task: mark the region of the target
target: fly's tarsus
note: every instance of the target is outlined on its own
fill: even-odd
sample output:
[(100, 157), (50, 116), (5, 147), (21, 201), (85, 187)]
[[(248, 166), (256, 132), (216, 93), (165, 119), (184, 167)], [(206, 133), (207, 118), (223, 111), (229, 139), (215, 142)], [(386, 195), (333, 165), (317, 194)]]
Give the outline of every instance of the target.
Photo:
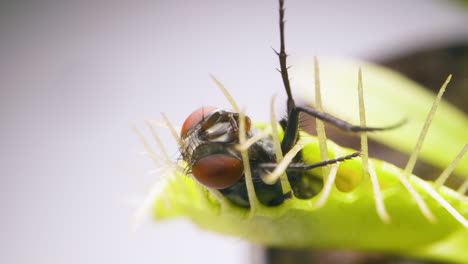
[[(299, 171), (308, 170), (328, 165), (333, 164), (347, 160), (360, 156), (361, 152), (357, 151), (349, 155), (344, 156), (334, 159), (324, 161), (312, 164), (292, 163), (289, 164), (286, 170), (287, 171)], [(274, 169), (279, 165), (275, 163), (264, 163), (258, 166), (264, 169)]]
[(299, 106), (295, 106), (291, 111), (288, 116), (288, 122), (286, 128), (285, 135), (284, 139), (282, 143), (282, 147), (283, 151), (287, 151), (294, 144), (297, 139), (297, 135), (299, 130), (299, 116), (300, 112), (304, 113), (319, 119), (332, 125), (344, 131), (349, 132), (366, 132), (381, 131), (390, 130), (401, 126), (407, 121), (405, 120), (393, 125), (385, 127), (368, 127), (356, 126), (335, 117), (326, 113), (322, 112), (306, 107)]
[(299, 115), (300, 112), (302, 112), (326, 122), (344, 131), (351, 132), (368, 132), (379, 131), (390, 130), (401, 126), (406, 123), (406, 119), (403, 120), (395, 124), (385, 127), (365, 127), (353, 125), (326, 113), (322, 112), (306, 107), (296, 106), (291, 115)]

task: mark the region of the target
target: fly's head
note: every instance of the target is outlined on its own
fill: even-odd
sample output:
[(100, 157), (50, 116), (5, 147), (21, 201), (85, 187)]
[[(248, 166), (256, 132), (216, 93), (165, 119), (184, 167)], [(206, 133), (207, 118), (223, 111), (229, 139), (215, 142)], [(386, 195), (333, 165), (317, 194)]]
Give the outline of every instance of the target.
[[(207, 106), (195, 110), (185, 121), (181, 130), (181, 152), (183, 160), (187, 163), (195, 179), (207, 187), (217, 189), (224, 189), (230, 187), (240, 180), (243, 175), (244, 169), (240, 152), (235, 148), (239, 141), (239, 114), (231, 111), (219, 109), (215, 107)], [(250, 119), (246, 116), (246, 130), (249, 135), (250, 132)]]

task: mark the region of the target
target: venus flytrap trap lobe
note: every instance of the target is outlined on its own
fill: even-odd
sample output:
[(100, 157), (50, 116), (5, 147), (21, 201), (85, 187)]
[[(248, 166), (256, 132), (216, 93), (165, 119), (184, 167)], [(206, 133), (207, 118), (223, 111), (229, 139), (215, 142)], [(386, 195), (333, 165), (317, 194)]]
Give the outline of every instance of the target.
[[(262, 212), (263, 210), (267, 210), (268, 211), (268, 208), (262, 208)], [(293, 198), (293, 200), (300, 201), (302, 200), (298, 200)], [(403, 174), (400, 174), (400, 178), (402, 175)], [(401, 178), (406, 179), (404, 177)], [(271, 210), (272, 209), (269, 210), (270, 212)], [(410, 185), (411, 187), (411, 184)]]
[[(238, 115), (238, 119), (230, 112), (230, 120), (239, 126), (238, 143), (244, 171), (248, 206), (239, 206), (224, 191), (205, 187), (198, 183), (186, 168), (188, 175), (176, 170), (166, 180), (166, 186), (154, 203), (154, 215), (158, 219), (186, 216), (201, 227), (225, 234), (237, 236), (262, 245), (292, 248), (343, 248), (383, 252), (405, 256), (429, 257), (449, 261), (462, 261), (468, 259), (468, 252), (461, 251), (448, 255), (429, 250), (434, 246), (447, 241), (448, 246), (453, 246), (450, 237), (467, 231), (466, 219), (468, 204), (465, 197), (444, 187), (436, 188), (411, 174), (412, 169), (404, 171), (382, 161), (368, 158), (365, 145), (367, 128), (365, 120), (361, 72), (358, 83), (361, 127), (344, 124), (352, 131), (361, 131), (363, 157), (351, 159), (341, 163), (336, 163), (353, 157), (352, 150), (340, 147), (322, 136), (317, 138), (300, 131), (299, 139), (284, 144), (289, 128), (283, 123), (283, 131), (277, 131), (276, 123), (254, 125), (261, 130), (271, 129), (273, 135), (271, 151), (280, 153), (273, 164), (264, 164), (263, 169), (270, 173), (258, 175), (250, 165), (259, 166), (250, 162), (251, 157), (249, 150), (263, 140), (264, 133), (248, 143), (246, 118), (222, 84), (212, 77), (228, 99)], [(308, 170), (304, 177), (310, 174), (321, 176), (325, 184), (319, 192), (307, 198), (296, 198), (297, 185), (291, 185), (293, 193), (287, 196), (290, 178), (280, 175), (290, 174), (293, 170), (310, 163), (318, 167), (333, 163), (327, 174), (322, 170)], [(296, 107), (290, 91), (284, 48), (284, 10), (280, 0), (280, 25), (281, 49), (279, 54), (282, 78), (288, 95), (288, 117), (294, 111), (300, 112), (301, 108)], [(268, 206), (259, 201), (263, 187), (254, 186), (264, 179), (272, 176), (280, 182), (279, 194), (284, 196), (279, 204)], [(320, 110), (312, 114), (336, 125), (338, 121)], [(345, 191), (338, 187), (339, 178), (354, 181)], [(181, 147), (181, 140), (164, 115), (166, 122)], [(300, 151), (304, 165), (295, 160), (295, 151)], [(316, 86), (319, 90), (318, 64), (316, 60)], [(179, 166), (190, 166), (180, 161)], [(206, 115), (201, 121), (209, 121)], [(435, 105), (441, 100), (436, 99)], [(325, 150), (330, 153), (324, 155)], [(462, 237), (461, 242), (467, 239)]]
[[(282, 216), (285, 217), (285, 215), (292, 214), (297, 210), (298, 205), (306, 202), (310, 208), (306, 210), (312, 215), (314, 215), (314, 207), (312, 202), (312, 206), (305, 200), (297, 199), (293, 197), (291, 200), (287, 200), (284, 204), (278, 207), (271, 208), (267, 207), (263, 207), (259, 208), (255, 213), (251, 211), (247, 214), (239, 212), (236, 208), (231, 206), (232, 208), (230, 213), (224, 213), (223, 209), (221, 215), (216, 214), (212, 221), (205, 219), (201, 222), (197, 221), (197, 217), (189, 214), (190, 210), (184, 210), (178, 213), (186, 214), (189, 216), (193, 217), (194, 221), (198, 223), (199, 225), (216, 230), (218, 230), (211, 225), (215, 225), (213, 221), (217, 221), (224, 220), (222, 221), (232, 222), (228, 219), (234, 217), (234, 221), (238, 221), (241, 229), (237, 229), (230, 226), (229, 228), (222, 230), (217, 231), (225, 233), (232, 234), (233, 230), (238, 230), (237, 235), (260, 243), (274, 245), (279, 245), (274, 242), (276, 240), (280, 240), (285, 237), (288, 238), (288, 236), (281, 232), (278, 232), (281, 234), (276, 234), (272, 237), (276, 238), (269, 242), (265, 241), (259, 242), (259, 238), (252, 238), (253, 234), (247, 231), (242, 231), (245, 227), (245, 230), (250, 230), (249, 226), (252, 225), (258, 227), (257, 225), (262, 222), (258, 217), (267, 215), (271, 215), (271, 221), (275, 222), (281, 220)], [(392, 251), (391, 247), (387, 247), (389, 248), (380, 249), (380, 251), (388, 252), (393, 254), (398, 253), (405, 255), (405, 254), (410, 255), (414, 255), (404, 251), (403, 248), (395, 250), (394, 248)], [(412, 184), (416, 184), (408, 182), (401, 172), (395, 177), (397, 177), (404, 182), (406, 182), (411, 186), (406, 188), (413, 189)], [(288, 227), (288, 229), (299, 229), (307, 233), (309, 225), (304, 226)], [(343, 236), (343, 232), (341, 232), (339, 226), (336, 228), (328, 228), (327, 232), (332, 232), (330, 233), (336, 232)], [(267, 226), (268, 231), (275, 228), (280, 229), (284, 229), (283, 225), (274, 226)], [(278, 244), (287, 247), (292, 246), (287, 243), (283, 241), (284, 244)], [(320, 210), (315, 211), (317, 217), (320, 217)], [(386, 227), (390, 228), (395, 228), (388, 225), (386, 225), (379, 228), (381, 229)], [(316, 240), (323, 240), (323, 237), (315, 236)], [(345, 213), (344, 215), (337, 217), (340, 218), (350, 216)], [(187, 177), (179, 174), (173, 176), (177, 177)], [(306, 243), (298, 247), (304, 247), (308, 247), (307, 243)], [(377, 250), (373, 247), (369, 246), (368, 250)], [(363, 215), (362, 217), (367, 218), (369, 213), (369, 212)], [(354, 248), (352, 244), (351, 244), (346, 247), (350, 248)], [(424, 184), (416, 186), (422, 186), (423, 188), (427, 187)], [(296, 206), (291, 206), (292, 203), (297, 203)], [(398, 248), (398, 244), (396, 242), (394, 246)], [(181, 195), (185, 193), (179, 193), (174, 195)], [(400, 216), (399, 221), (404, 221)], [(370, 227), (363, 226), (365, 227), (360, 227), (365, 229)], [(378, 171), (382, 171), (382, 169), (378, 167)], [(368, 193), (372, 191), (371, 189), (368, 189)], [(167, 191), (171, 192), (171, 187)], [(160, 205), (159, 209), (164, 209)], [(175, 207), (173, 211), (178, 211)], [(250, 218), (245, 218), (248, 214)], [(338, 242), (336, 247), (340, 247)], [(208, 207), (207, 210), (213, 210)], [(305, 219), (306, 222), (311, 219)], [(259, 223), (255, 224), (253, 223), (260, 221)], [(366, 249), (365, 247), (363, 248), (357, 248), (360, 249)], [(363, 188), (362, 184), (359, 188)], [(334, 193), (335, 197), (338, 193)], [(357, 240), (362, 242), (360, 238)], [(328, 217), (324, 216), (325, 220)], [(410, 179), (415, 177), (413, 175)], [(336, 168), (336, 164), (333, 166)], [(169, 194), (173, 195), (175, 194), (171, 193)], [(222, 204), (221, 207), (225, 207)], [(373, 234), (373, 231), (369, 232)], [(383, 237), (382, 240), (386, 240)], [(321, 247), (316, 245), (315, 247)], [(400, 253), (399, 250), (403, 250)], [(317, 153), (313, 155), (318, 155)], [(192, 200), (188, 202), (193, 202)], [(189, 206), (190, 203), (186, 205)], [(355, 211), (354, 213), (359, 213)], [(377, 165), (381, 167), (381, 165)], [(413, 181), (416, 179), (412, 179)], [(360, 192), (356, 192), (357, 194)], [(332, 202), (336, 202), (336, 200)], [(441, 204), (440, 202), (437, 204)], [(340, 207), (344, 205), (342, 204)], [(314, 233), (313, 231), (311, 235)], [(297, 247), (297, 245), (293, 247)], [(346, 163), (342, 164), (345, 165)], [(423, 223), (420, 224), (424, 225)], [(369, 170), (372, 171), (372, 169)], [(177, 201), (177, 199), (174, 200)]]

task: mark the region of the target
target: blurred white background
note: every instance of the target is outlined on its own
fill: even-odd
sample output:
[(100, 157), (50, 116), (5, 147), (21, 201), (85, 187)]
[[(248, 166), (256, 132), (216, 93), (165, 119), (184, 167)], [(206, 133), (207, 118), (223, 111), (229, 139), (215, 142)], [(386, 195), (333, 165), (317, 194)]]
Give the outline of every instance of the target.
[[(199, 230), (186, 220), (157, 223), (148, 220), (134, 234), (130, 230), (130, 220), (137, 204), (157, 175), (147, 174), (154, 169), (152, 162), (138, 154), (144, 149), (131, 129), (134, 124), (149, 134), (142, 121), (148, 118), (161, 120), (159, 112), (165, 112), (175, 124), (181, 124), (193, 110), (203, 105), (230, 106), (208, 76), (211, 72), (223, 82), (254, 120), (267, 120), (270, 97), (275, 93), (283, 95), (280, 77), (275, 69), (279, 63), (270, 47), (278, 47), (277, 4), (276, 0), (248, 1), (103, 1), (18, 0), (0, 2), (0, 114), (2, 127), (0, 131), (0, 263), (220, 263), (245, 263), (248, 259), (248, 243)], [(316, 55), (352, 56), (368, 59), (397, 54), (401, 51), (468, 35), (468, 17), (465, 10), (451, 2), (418, 0), (374, 1), (303, 1), (291, 0), (287, 2), (287, 49), (293, 57)], [(174, 159), (178, 157), (176, 144), (164, 128), (160, 130)]]

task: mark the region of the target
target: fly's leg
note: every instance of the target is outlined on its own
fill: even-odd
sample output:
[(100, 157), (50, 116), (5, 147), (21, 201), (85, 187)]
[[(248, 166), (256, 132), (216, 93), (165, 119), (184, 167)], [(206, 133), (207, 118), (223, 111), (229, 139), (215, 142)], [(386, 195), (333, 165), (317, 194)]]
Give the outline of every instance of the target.
[[(315, 168), (320, 167), (354, 158), (360, 155), (360, 152), (356, 152), (349, 155), (341, 157), (312, 164), (306, 164), (299, 162), (294, 163), (290, 163), (285, 170), (288, 176), (288, 180), (290, 184), (295, 197), (301, 199), (309, 199), (315, 196), (323, 189), (324, 185), (323, 178), (314, 173), (308, 172), (308, 170)], [(259, 166), (264, 170), (271, 171), (275, 170), (278, 164), (274, 163), (264, 163)]]
[[(327, 160), (320, 162), (311, 164), (295, 163), (290, 163), (287, 168), (286, 170), (287, 172), (296, 171), (301, 171), (308, 170), (340, 162), (354, 158), (360, 156), (361, 153), (362, 152), (358, 151), (348, 155), (334, 159)], [(262, 163), (258, 165), (259, 168), (264, 169), (271, 170), (275, 169), (278, 165), (277, 163)]]
[[(353, 125), (328, 114), (306, 107), (298, 106), (296, 105), (292, 95), (287, 63), (287, 55), (285, 45), (285, 24), (284, 15), (285, 11), (284, 4), (284, 0), (279, 0), (279, 17), (280, 39), (280, 51), (275, 51), (279, 59), (280, 69), (279, 69), (288, 99), (287, 100), (287, 119), (280, 121), (284, 127), (285, 133), (281, 146), (283, 154), (288, 153), (297, 142), (299, 135), (299, 116), (300, 112), (310, 115), (330, 124), (344, 131), (355, 132), (365, 132), (387, 130), (395, 128), (401, 125), (404, 121), (394, 125), (386, 127), (362, 127)], [(354, 154), (336, 159), (308, 165), (301, 168), (297, 167), (294, 170), (306, 170), (317, 167), (323, 166), (345, 160), (359, 155), (358, 152), (354, 153)], [(301, 158), (301, 154), (298, 152), (298, 156), (292, 161), (299, 162)]]
[(279, 16), (280, 38), (280, 51), (274, 51), (278, 56), (280, 65), (280, 69), (277, 70), (281, 73), (282, 80), (288, 97), (287, 101), (287, 105), (288, 117), (291, 110), (295, 107), (295, 103), (291, 92), (291, 88), (289, 80), (288, 68), (287, 63), (287, 55), (285, 49), (285, 43), (284, 24), (285, 26), (284, 15), (285, 11), (284, 6), (284, 0), (279, 0)]
[(379, 131), (390, 130), (396, 128), (400, 126), (406, 122), (406, 119), (400, 122), (386, 127), (364, 127), (353, 125), (349, 123), (324, 112), (321, 112), (311, 108), (299, 106), (294, 106), (288, 115), (288, 118), (285, 129), (285, 135), (281, 145), (283, 152), (288, 152), (298, 140), (299, 122), (299, 116), (300, 112), (301, 112), (319, 119), (332, 125), (338, 128), (343, 131), (350, 132), (366, 132)]

